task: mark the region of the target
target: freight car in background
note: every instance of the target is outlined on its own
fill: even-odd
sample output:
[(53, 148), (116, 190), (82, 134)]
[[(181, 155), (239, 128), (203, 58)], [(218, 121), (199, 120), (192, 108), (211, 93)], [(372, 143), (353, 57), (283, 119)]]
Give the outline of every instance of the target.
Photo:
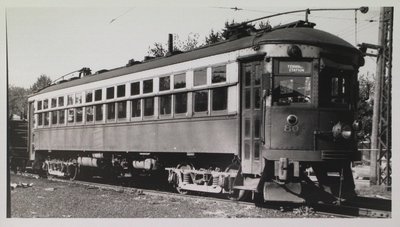
[(27, 141), (28, 133), (28, 122), (25, 120), (8, 120), (8, 143), (9, 155), (10, 167), (12, 171), (16, 172), (25, 170), (25, 168), (29, 159), (28, 154), (29, 156), (28, 149)]
[[(338, 37), (314, 28), (315, 24), (302, 20), (270, 29), (256, 30), (246, 24), (230, 27), (230, 39), (186, 52), (173, 52), (171, 47), (168, 56), (135, 62), (128, 66), (90, 75), (85, 68), (78, 78), (62, 81), (46, 88), (29, 97), (29, 146), (30, 158), (48, 174), (67, 177), (74, 179), (93, 170), (97, 170), (108, 177), (125, 174), (152, 173), (167, 172), (166, 179), (181, 193), (192, 191), (214, 193), (224, 193), (233, 199), (241, 199), (250, 193), (261, 195), (265, 201), (278, 201), (333, 200), (354, 195), (354, 183), (350, 167), (351, 161), (359, 159), (355, 131), (359, 130), (360, 125), (356, 118), (356, 106), (358, 95), (357, 71), (364, 63), (362, 53), (350, 44)], [(305, 172), (311, 166), (317, 176), (318, 184), (311, 182)], [(336, 172), (338, 177), (328, 176), (327, 172)]]

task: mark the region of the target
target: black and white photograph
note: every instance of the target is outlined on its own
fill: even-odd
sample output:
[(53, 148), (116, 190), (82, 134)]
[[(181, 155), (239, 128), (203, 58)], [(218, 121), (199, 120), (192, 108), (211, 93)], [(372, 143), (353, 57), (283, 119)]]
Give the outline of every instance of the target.
[(307, 225), (336, 225), (340, 223), (356, 226), (385, 225), (394, 227), (399, 214), (393, 185), (398, 185), (392, 171), (392, 139), (396, 133), (396, 99), (399, 83), (395, 48), (399, 39), (396, 1), (297, 1), (167, 1), (30, 1), (4, 1), (1, 14), (2, 86), (2, 163), (2, 226), (38, 225), (51, 226), (100, 224), (177, 226)]

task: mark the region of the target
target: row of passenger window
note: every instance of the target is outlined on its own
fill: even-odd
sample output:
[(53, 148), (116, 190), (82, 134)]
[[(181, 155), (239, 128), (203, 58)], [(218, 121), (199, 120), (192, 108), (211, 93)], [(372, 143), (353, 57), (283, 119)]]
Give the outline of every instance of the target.
[[(209, 90), (201, 90), (188, 93), (187, 92), (158, 96), (160, 97), (151, 97), (134, 99), (126, 101), (120, 101), (103, 104), (99, 104), (81, 107), (70, 108), (39, 113), (37, 115), (38, 126), (49, 126), (51, 120), (51, 125), (61, 125), (86, 122), (89, 123), (104, 121), (112, 122), (116, 120), (127, 120), (130, 114), (131, 118), (139, 120), (146, 117), (150, 118), (155, 115), (155, 100), (158, 99), (158, 114), (161, 118), (165, 117), (180, 116), (185, 116), (188, 111), (188, 95), (191, 94), (193, 102), (193, 110), (194, 114), (209, 114), (209, 106), (212, 112), (219, 111), (223, 112), (227, 110), (228, 96), (228, 87), (222, 87)], [(130, 107), (130, 112), (128, 112), (128, 104)]]
[[(172, 86), (174, 90), (186, 88), (186, 73), (182, 73), (173, 75), (173, 86), (172, 84), (171, 75), (167, 76), (163, 76), (159, 78), (159, 92), (170, 91)], [(140, 89), (140, 81), (130, 83), (130, 96), (134, 96), (142, 94), (149, 94), (155, 92), (153, 84), (155, 79), (142, 80), (142, 89)], [(105, 98), (106, 100), (126, 97), (127, 93), (126, 91), (127, 83), (115, 86), (105, 88)], [(61, 97), (41, 100), (37, 102), (37, 110), (45, 110), (51, 108), (64, 107), (64, 96), (59, 96)], [(211, 83), (217, 83), (226, 82), (226, 65), (211, 68)], [(207, 84), (207, 68), (194, 70), (193, 84), (195, 87), (205, 85)], [(98, 89), (93, 91), (86, 91), (84, 97), (85, 104), (103, 100), (103, 89)], [(83, 99), (82, 92), (78, 93), (67, 95), (67, 101), (66, 105), (69, 106), (76, 104), (78, 105), (83, 103)], [(50, 107), (48, 106), (50, 101)]]

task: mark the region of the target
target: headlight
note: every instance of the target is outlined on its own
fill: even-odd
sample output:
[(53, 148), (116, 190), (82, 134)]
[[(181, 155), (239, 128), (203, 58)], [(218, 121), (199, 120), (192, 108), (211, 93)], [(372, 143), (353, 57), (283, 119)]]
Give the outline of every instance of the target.
[(350, 138), (352, 134), (351, 127), (349, 125), (345, 125), (342, 127), (342, 131), (341, 134), (343, 138), (348, 139)]

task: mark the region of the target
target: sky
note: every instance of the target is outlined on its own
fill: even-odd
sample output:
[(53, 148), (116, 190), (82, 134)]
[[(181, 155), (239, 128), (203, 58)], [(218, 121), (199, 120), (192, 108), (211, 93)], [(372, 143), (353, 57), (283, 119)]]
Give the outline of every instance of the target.
[[(44, 5), (40, 6), (25, 4), (7, 7), (9, 62), (9, 84), (15, 86), (30, 87), (42, 73), (54, 80), (67, 73), (86, 67), (91, 68), (93, 73), (102, 69), (110, 69), (123, 66), (132, 58), (141, 61), (148, 53), (148, 49), (156, 42), (167, 43), (168, 33), (178, 35), (181, 40), (185, 40), (189, 35), (198, 34), (201, 44), (211, 30), (220, 31), (224, 26), (224, 22), (233, 20), (240, 22), (281, 12), (308, 8), (304, 6), (290, 7), (272, 6), (264, 1), (256, 1), (249, 3), (242, 1), (218, 1), (195, 5), (187, 4), (179, 4), (176, 0), (169, 4), (145, 4), (113, 5), (109, 6), (100, 4), (84, 5)], [(311, 12), (309, 20), (317, 24), (315, 28), (329, 32), (338, 36), (353, 44), (366, 43), (377, 44), (378, 30), (379, 8), (371, 7), (367, 14), (357, 13), (357, 39), (356, 41), (355, 15), (354, 11), (333, 11)], [(299, 20), (304, 20), (304, 13), (296, 13), (273, 18), (269, 20), (273, 26)], [(371, 57), (366, 57), (366, 66), (359, 70), (362, 74), (375, 73), (376, 60)], [(354, 8), (362, 5), (343, 5), (333, 7), (348, 8)], [(322, 4), (316, 4), (313, 8), (331, 8)], [(234, 10), (230, 7), (237, 7), (243, 10)]]

